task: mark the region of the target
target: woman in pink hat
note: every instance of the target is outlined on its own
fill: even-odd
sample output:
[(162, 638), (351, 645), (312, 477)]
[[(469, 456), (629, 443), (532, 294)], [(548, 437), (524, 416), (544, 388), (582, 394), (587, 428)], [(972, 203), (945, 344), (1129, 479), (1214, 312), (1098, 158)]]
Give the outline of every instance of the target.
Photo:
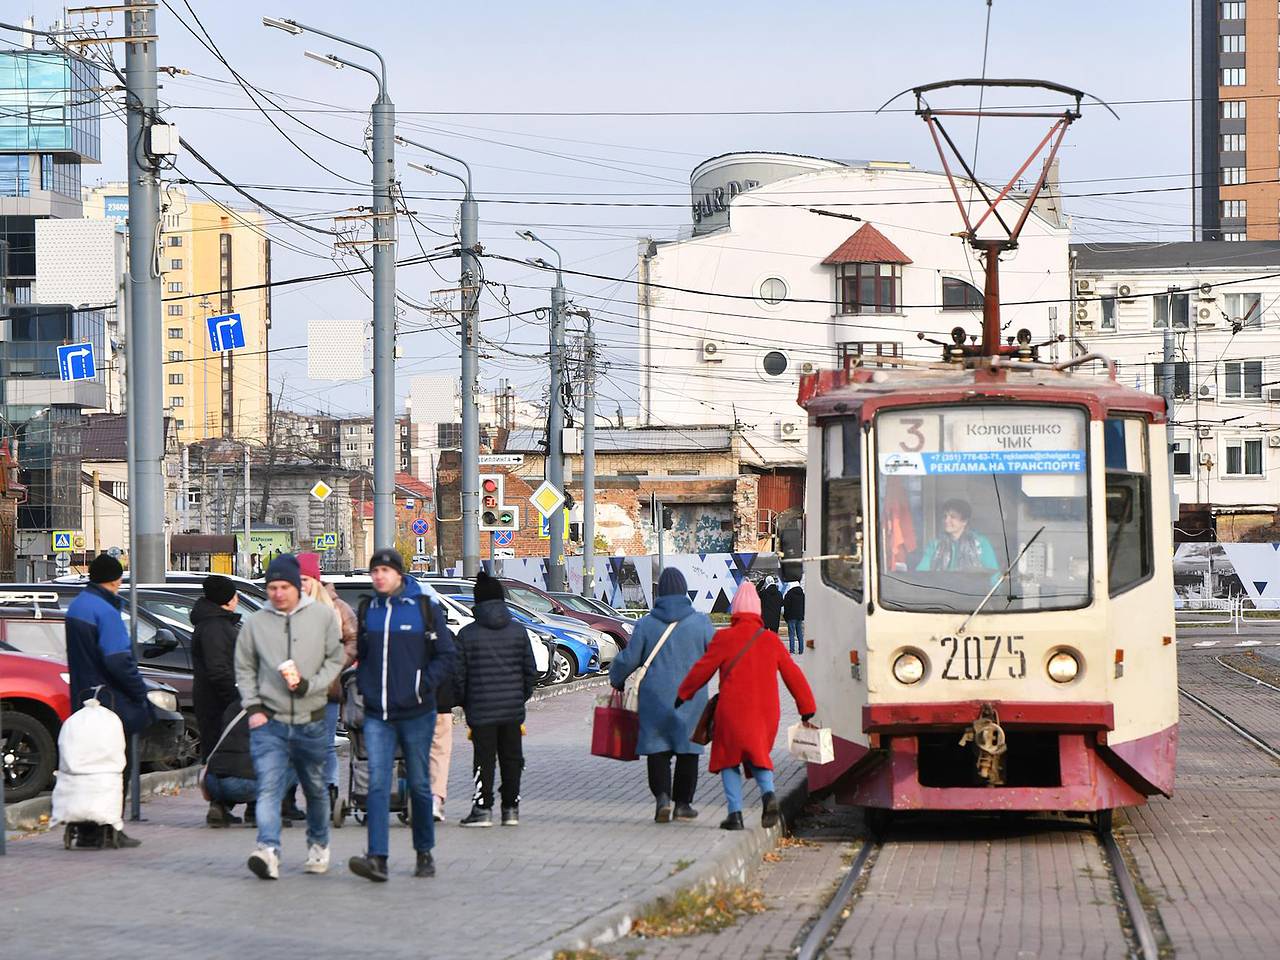
[[(330, 608), (339, 622), (345, 654), (344, 670), (355, 660), (357, 631), (357, 619), (354, 610), (338, 596), (335, 588), (323, 581), (320, 554), (312, 552), (297, 554), (301, 577), (302, 592), (316, 602)], [(325, 767), (325, 775), (329, 788), (331, 803), (335, 803), (338, 793), (339, 765), (335, 740), (339, 713), (341, 689), (341, 675), (330, 685), (325, 714), (329, 751)]]
[(780, 721), (780, 703), (776, 676), (780, 673), (804, 721), (812, 718), (817, 706), (806, 679), (787, 651), (778, 635), (763, 625), (759, 595), (751, 581), (744, 581), (738, 588), (732, 604), (730, 626), (716, 632), (706, 653), (690, 670), (678, 689), (676, 706), (692, 698), (719, 671), (719, 701), (716, 709), (709, 769), (721, 773), (729, 815), (720, 825), (723, 830), (744, 830), (742, 810), (742, 776), (739, 765), (745, 768), (746, 776), (755, 778), (761, 791), (763, 807), (762, 825), (767, 828), (777, 823), (780, 811), (774, 789), (771, 753)]

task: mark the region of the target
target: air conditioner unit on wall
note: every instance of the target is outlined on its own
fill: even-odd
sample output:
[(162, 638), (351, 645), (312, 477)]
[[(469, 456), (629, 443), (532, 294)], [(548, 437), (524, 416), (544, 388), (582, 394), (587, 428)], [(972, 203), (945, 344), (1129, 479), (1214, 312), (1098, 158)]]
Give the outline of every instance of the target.
[(1273, 433), (1268, 435), (1268, 446), (1274, 448), (1280, 448), (1280, 434)]
[(802, 438), (804, 431), (804, 422), (796, 420), (779, 421), (779, 436), (781, 440), (789, 442), (797, 442)]
[(718, 342), (707, 340), (702, 343), (701, 353), (703, 362), (720, 362), (724, 359), (721, 354), (722, 347)]
[(800, 364), (800, 373), (804, 375), (814, 374), (817, 370), (817, 365), (811, 361), (805, 361)]
[(1212, 428), (1203, 426), (1197, 428), (1197, 436), (1201, 439), (1210, 439), (1213, 434)]
[(1268, 390), (1267, 399), (1271, 402), (1280, 402), (1280, 387), (1269, 387)]
[(1198, 309), (1196, 322), (1198, 326), (1211, 326), (1215, 325), (1216, 321), (1214, 310), (1207, 306), (1203, 306)]
[(1095, 290), (1095, 284), (1093, 279), (1089, 278), (1080, 278), (1076, 280), (1076, 290), (1077, 294), (1086, 295), (1092, 295)]
[(1216, 398), (1216, 384), (1212, 381), (1207, 381), (1200, 385), (1197, 391), (1197, 396), (1203, 400), (1211, 400)]
[(1117, 286), (1116, 291), (1116, 295), (1119, 299), (1124, 300), (1132, 299), (1133, 291), (1131, 285), (1122, 283)]

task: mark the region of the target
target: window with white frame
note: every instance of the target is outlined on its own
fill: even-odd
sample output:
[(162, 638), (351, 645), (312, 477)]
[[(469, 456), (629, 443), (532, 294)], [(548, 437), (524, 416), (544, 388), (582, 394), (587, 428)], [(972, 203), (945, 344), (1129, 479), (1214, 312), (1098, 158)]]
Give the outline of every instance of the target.
[(1232, 166), (1220, 168), (1220, 181), (1222, 185), (1240, 185), (1246, 183), (1246, 168), (1242, 167)]
[(1166, 293), (1152, 297), (1154, 311), (1153, 326), (1159, 328), (1171, 326), (1176, 329), (1187, 329), (1189, 325), (1189, 305), (1190, 297), (1188, 293)]
[(183, 304), (167, 304), (167, 315), (172, 316), (183, 316)]
[(1242, 34), (1225, 34), (1220, 37), (1220, 51), (1223, 53), (1245, 53), (1245, 36)]
[(179, 247), (183, 246), (183, 237), (180, 235), (172, 235), (167, 238), (168, 247)]
[(1116, 330), (1116, 302), (1114, 298), (1108, 297), (1103, 297), (1100, 301), (1102, 314), (1101, 325), (1101, 329), (1110, 330)]
[(1220, 139), (1221, 141), (1220, 149), (1224, 152), (1243, 152), (1245, 149), (1245, 134), (1223, 134)]
[(170, 281), (167, 285), (168, 292), (173, 293), (179, 293), (183, 292), (183, 283), (180, 281)]
[(1244, 86), (1246, 81), (1245, 78), (1246, 73), (1244, 67), (1230, 67), (1221, 69), (1221, 85), (1229, 87), (1234, 86)]
[(176, 429), (180, 430), (184, 429), (186, 425), (185, 420), (181, 419), (175, 419), (175, 425)]
[(1263, 441), (1259, 439), (1237, 439), (1227, 441), (1225, 445), (1224, 475), (1230, 477), (1263, 477)]
[(174, 408), (183, 407), (185, 402), (183, 396), (170, 396), (170, 406)]
[(1228, 0), (1220, 3), (1220, 20), (1245, 20), (1246, 3), (1242, 0)]
[(1224, 233), (1222, 239), (1226, 242), (1245, 242), (1247, 239), (1247, 234), (1242, 232), (1231, 232), (1227, 233)]
[(1220, 115), (1222, 119), (1245, 119), (1246, 115), (1246, 101), (1240, 100), (1224, 100), (1220, 102)]
[(1174, 440), (1172, 447), (1173, 472), (1175, 477), (1192, 477), (1192, 457), (1191, 453), (1192, 441), (1188, 438)]
[(179, 362), (183, 360), (183, 351), (169, 351), (168, 356), (168, 360), (172, 362)]
[(1263, 365), (1261, 360), (1237, 360), (1224, 362), (1224, 395), (1230, 398), (1251, 399), (1261, 399), (1262, 394)]
[(1259, 328), (1262, 324), (1262, 316), (1261, 295), (1257, 293), (1232, 292), (1224, 294), (1224, 311), (1232, 323), (1239, 323), (1245, 328)]
[(1220, 200), (1221, 208), (1221, 216), (1225, 219), (1233, 218), (1242, 219), (1246, 217), (1247, 201), (1242, 199)]
[(180, 385), (184, 383), (184, 373), (170, 373), (168, 376), (168, 382), (172, 385)]
[(170, 259), (170, 270), (181, 270), (183, 267), (183, 259)]

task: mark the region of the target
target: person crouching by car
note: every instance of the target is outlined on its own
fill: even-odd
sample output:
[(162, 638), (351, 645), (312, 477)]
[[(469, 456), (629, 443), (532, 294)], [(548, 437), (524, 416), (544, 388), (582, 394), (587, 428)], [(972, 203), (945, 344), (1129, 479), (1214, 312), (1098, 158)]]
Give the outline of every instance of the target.
[(297, 558), (283, 553), (270, 562), (265, 579), (269, 603), (246, 620), (236, 645), (236, 673), (242, 704), (249, 716), (250, 744), (258, 789), (256, 815), (258, 828), (257, 847), (248, 860), (249, 869), (262, 880), (279, 878), (281, 803), (286, 787), (286, 769), (292, 766), (305, 793), (308, 853), (304, 868), (308, 873), (326, 873), (329, 863), (330, 804), (324, 773), (327, 752), (325, 712), (329, 684), (338, 676), (344, 660), (339, 623), (331, 609), (317, 604), (301, 592), (301, 577)]
[[(124, 569), (117, 559), (105, 553), (94, 558), (89, 567), (90, 584), (68, 605), (66, 616), (66, 639), (69, 686), (73, 710), (78, 710), (86, 698), (93, 696), (119, 716), (125, 733), (126, 757), (123, 775), (125, 796), (127, 800), (133, 756), (133, 734), (142, 733), (154, 720), (154, 712), (148, 697), (148, 690), (134, 658), (129, 628), (123, 616), (123, 602), (119, 595)], [(111, 826), (103, 826), (100, 835), (102, 845), (120, 848), (137, 847), (142, 842)], [(95, 845), (95, 838), (84, 833), (77, 845)]]
[[(219, 728), (205, 728), (204, 738), (208, 741), (204, 787), (212, 808), (216, 806), (225, 810), (241, 803), (246, 804), (246, 822), (255, 823), (254, 806), (257, 796), (257, 784), (250, 746), (248, 715), (237, 701), (226, 708)], [(210, 827), (227, 827), (240, 822), (240, 818), (225, 818), (216, 821), (211, 817), (206, 819)]]
[(473, 622), (459, 631), (460, 664), (458, 674), (460, 692), (473, 744), (473, 764), (475, 787), (472, 810), (460, 823), (465, 827), (487, 827), (493, 825), (493, 812), (495, 763), (501, 767), (501, 814), (503, 826), (518, 826), (521, 776), (524, 764), (522, 742), (525, 705), (534, 690), (538, 674), (526, 628), (513, 619), (505, 603), (505, 593), (501, 583), (483, 572), (478, 573), (474, 589)]
[(416, 877), (434, 877), (434, 826), (429, 757), (437, 717), (435, 691), (454, 671), (456, 650), (443, 607), (426, 597), (416, 579), (405, 575), (404, 560), (395, 549), (379, 549), (370, 560), (370, 575), (376, 595), (358, 611), (357, 685), (364, 702), (364, 732), (369, 776), (367, 803), (368, 846), (365, 855), (349, 859), (349, 869), (357, 875), (378, 883), (387, 881), (390, 793), (397, 743), (404, 757), (408, 783)]

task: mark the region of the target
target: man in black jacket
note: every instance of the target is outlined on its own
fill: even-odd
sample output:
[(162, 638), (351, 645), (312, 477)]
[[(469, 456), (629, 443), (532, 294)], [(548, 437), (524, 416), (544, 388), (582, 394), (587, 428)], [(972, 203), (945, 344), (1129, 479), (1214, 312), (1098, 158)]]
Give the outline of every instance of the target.
[[(200, 739), (202, 760), (208, 762), (210, 752), (223, 730), (223, 717), (233, 703), (239, 708), (240, 698), (236, 686), (234, 658), (241, 617), (236, 611), (239, 598), (232, 581), (225, 576), (211, 575), (203, 581), (203, 595), (194, 605), (190, 617), (194, 630), (192, 639), (193, 701)], [(224, 827), (242, 821), (232, 815), (226, 804), (212, 801), (206, 819), (209, 826)]]
[(514, 621), (505, 603), (503, 584), (481, 572), (477, 578), (474, 593), (473, 622), (462, 629), (456, 638), (459, 650), (458, 685), (472, 738), (475, 789), (472, 812), (460, 822), (464, 827), (487, 827), (493, 824), (495, 761), (501, 768), (502, 825), (517, 825), (521, 775), (523, 767), (522, 732), (526, 704), (536, 684), (537, 671), (528, 634), (523, 626)]
[(804, 653), (804, 635), (803, 631), (805, 615), (805, 595), (801, 583), (797, 583), (785, 592), (783, 600), (783, 615), (787, 625), (789, 651), (796, 656)]
[(765, 582), (765, 586), (759, 593), (762, 620), (765, 628), (775, 633), (779, 631), (782, 614), (783, 602), (783, 596), (773, 577), (768, 577)]

